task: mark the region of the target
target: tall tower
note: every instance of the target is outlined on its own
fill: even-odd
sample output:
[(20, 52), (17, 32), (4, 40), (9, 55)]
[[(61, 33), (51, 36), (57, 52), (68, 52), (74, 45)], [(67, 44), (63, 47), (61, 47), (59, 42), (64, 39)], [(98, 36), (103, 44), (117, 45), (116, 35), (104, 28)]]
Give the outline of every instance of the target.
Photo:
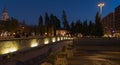
[(9, 18), (8, 13), (5, 7), (2, 12), (2, 19), (3, 21), (7, 21)]

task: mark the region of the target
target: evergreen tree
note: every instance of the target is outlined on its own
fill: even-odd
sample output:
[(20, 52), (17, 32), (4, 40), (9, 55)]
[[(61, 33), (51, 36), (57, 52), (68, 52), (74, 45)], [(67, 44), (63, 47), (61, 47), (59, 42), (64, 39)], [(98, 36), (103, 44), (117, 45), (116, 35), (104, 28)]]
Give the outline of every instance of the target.
[(68, 23), (66, 14), (64, 10), (63, 9), (62, 15), (63, 27), (64, 29), (69, 30), (69, 28), (70, 28)]
[(86, 19), (83, 23), (83, 30), (82, 28), (83, 32), (83, 35), (86, 36), (88, 35), (88, 26), (87, 21)]
[(53, 36), (56, 36), (56, 30), (60, 29), (61, 25), (60, 27), (60, 21), (57, 17), (52, 14), (51, 14), (50, 18), (51, 24), (51, 28), (53, 32), (51, 32), (55, 35)]
[(55, 19), (53, 14), (51, 14), (50, 17), (50, 25), (49, 30), (50, 28), (49, 32), (50, 30), (50, 35), (54, 36), (54, 31), (57, 31), (53, 29), (55, 29), (55, 23), (54, 25)]
[(46, 12), (45, 14), (45, 31), (47, 34), (48, 36), (49, 32), (49, 20), (50, 22), (48, 14)]
[(11, 29), (11, 32), (14, 32), (18, 30), (19, 24), (18, 20), (14, 18), (11, 18), (11, 22), (8, 23), (11, 23), (10, 29), (11, 27), (10, 31)]
[(88, 31), (90, 36), (93, 36), (94, 34), (94, 28), (95, 30), (94, 24), (91, 20), (89, 23)]
[(103, 36), (103, 28), (101, 23), (101, 19), (98, 12), (97, 13), (95, 17), (95, 35), (98, 36)]
[(73, 21), (70, 26), (70, 32), (71, 36), (74, 36), (75, 34), (75, 28), (76, 30), (75, 25), (75, 23)]
[(56, 23), (55, 21), (56, 30), (61, 28), (60, 20), (55, 16), (54, 16)]
[(75, 32), (78, 33), (82, 33), (82, 24), (80, 20), (78, 20), (75, 25)]
[(38, 24), (38, 28), (40, 35), (43, 35), (44, 31), (43, 23), (43, 19), (41, 15), (40, 15)]
[(4, 31), (13, 32), (17, 31), (17, 30), (19, 26), (18, 20), (14, 18), (10, 18), (9, 20), (5, 21), (1, 21), (0, 24), (0, 29)]

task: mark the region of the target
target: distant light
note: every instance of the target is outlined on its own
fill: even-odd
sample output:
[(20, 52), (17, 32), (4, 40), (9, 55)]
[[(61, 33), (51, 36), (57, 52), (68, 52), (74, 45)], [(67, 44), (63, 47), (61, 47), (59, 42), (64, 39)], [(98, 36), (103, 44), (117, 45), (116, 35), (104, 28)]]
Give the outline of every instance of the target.
[(54, 38), (52, 38), (52, 42), (55, 42), (57, 40)]
[(17, 51), (17, 48), (6, 48), (2, 50), (1, 53), (1, 54), (5, 54)]
[(113, 30), (112, 32), (114, 33), (116, 31)]
[(38, 43), (33, 43), (32, 42), (31, 47), (35, 47), (38, 46)]
[(63, 40), (63, 37), (61, 37), (61, 40)]
[(16, 33), (13, 33), (14, 36)]
[(44, 39), (44, 44), (48, 44), (49, 43), (49, 39), (47, 38)]
[(68, 39), (68, 37), (65, 38)]
[(38, 46), (38, 43), (36, 39), (32, 39), (30, 43), (30, 47), (34, 47)]
[(47, 35), (46, 31), (45, 34), (46, 35)]
[(0, 51), (0, 54), (5, 54), (17, 51), (18, 50), (18, 46), (16, 41), (6, 41), (1, 43), (3, 44)]
[(100, 3), (99, 2), (98, 7), (103, 7), (104, 5), (104, 3)]
[(99, 2), (98, 7), (100, 7), (100, 16), (102, 16), (102, 8), (104, 5), (104, 3), (100, 3)]
[(60, 37), (59, 38), (58, 36), (57, 41), (60, 41)]
[(70, 39), (70, 38), (71, 37), (67, 38)]
[(66, 37), (63, 38), (66, 39)]
[(74, 39), (72, 37), (69, 39)]
[(67, 39), (67, 37), (64, 38)]

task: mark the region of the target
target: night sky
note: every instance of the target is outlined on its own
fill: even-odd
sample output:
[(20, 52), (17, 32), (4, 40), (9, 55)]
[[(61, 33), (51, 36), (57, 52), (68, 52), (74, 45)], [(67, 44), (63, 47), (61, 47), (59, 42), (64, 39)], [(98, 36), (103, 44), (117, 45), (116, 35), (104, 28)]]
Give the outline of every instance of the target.
[(94, 21), (95, 15), (98, 10), (99, 12), (99, 7), (97, 5), (98, 3), (103, 2), (105, 3), (105, 6), (103, 8), (103, 13), (102, 17), (103, 17), (110, 13), (111, 12), (113, 12), (116, 6), (120, 5), (120, 0), (0, 0), (0, 17), (2, 14), (2, 10), (5, 6), (7, 9), (10, 17), (13, 17), (19, 20), (20, 21), (21, 21), (25, 20), (27, 24), (32, 25), (32, 24), (36, 24), (38, 23), (38, 19), (40, 15), (42, 15), (44, 19), (45, 12), (48, 12), (49, 16), (52, 12), (55, 15), (61, 20), (62, 16), (62, 11), (65, 10), (66, 12), (67, 18), (69, 22), (79, 20), (79, 18), (82, 22), (83, 21), (87, 19), (87, 20), (91, 20)]

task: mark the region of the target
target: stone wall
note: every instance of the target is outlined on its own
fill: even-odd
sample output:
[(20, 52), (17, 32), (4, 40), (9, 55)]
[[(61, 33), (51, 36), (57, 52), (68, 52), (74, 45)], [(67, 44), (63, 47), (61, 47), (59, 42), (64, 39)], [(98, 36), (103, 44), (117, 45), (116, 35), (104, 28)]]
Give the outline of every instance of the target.
[(32, 47), (40, 46), (41, 44), (41, 46), (47, 44), (54, 42), (64, 40), (69, 38), (66, 37), (46, 37), (42, 38), (26, 38), (14, 39), (16, 38), (12, 39), (8, 39), (0, 40), (0, 55), (1, 55), (13, 52), (20, 50), (24, 50), (28, 49)]

